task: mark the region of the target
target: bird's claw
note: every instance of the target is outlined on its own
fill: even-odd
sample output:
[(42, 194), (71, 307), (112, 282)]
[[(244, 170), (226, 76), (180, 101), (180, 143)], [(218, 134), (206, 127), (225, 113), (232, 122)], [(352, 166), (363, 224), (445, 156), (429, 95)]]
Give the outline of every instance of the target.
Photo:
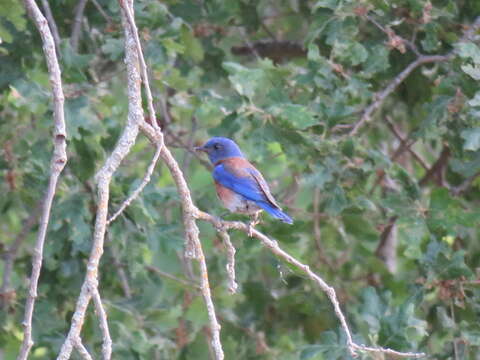
[(260, 223), (260, 221), (257, 217), (256, 219), (251, 220), (248, 225), (248, 235), (249, 237), (253, 237), (253, 233), (254, 227)]

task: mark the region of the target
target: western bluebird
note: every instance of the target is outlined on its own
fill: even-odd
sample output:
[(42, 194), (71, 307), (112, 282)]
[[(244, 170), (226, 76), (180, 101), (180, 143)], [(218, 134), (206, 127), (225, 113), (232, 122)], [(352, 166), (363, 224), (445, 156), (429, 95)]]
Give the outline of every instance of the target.
[(232, 212), (247, 214), (254, 217), (249, 226), (254, 226), (258, 221), (259, 214), (263, 209), (272, 216), (288, 224), (292, 224), (293, 220), (290, 216), (284, 213), (273, 197), (267, 184), (260, 172), (247, 160), (235, 142), (229, 138), (221, 137), (213, 137), (201, 147), (196, 148), (196, 150), (206, 152), (214, 168), (212, 175), (214, 179), (217, 195), (227, 209)]

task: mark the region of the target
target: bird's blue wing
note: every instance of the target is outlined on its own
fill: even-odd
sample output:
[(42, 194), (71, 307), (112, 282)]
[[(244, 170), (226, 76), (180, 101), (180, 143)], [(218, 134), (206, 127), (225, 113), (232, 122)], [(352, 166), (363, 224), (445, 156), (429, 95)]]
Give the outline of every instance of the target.
[(239, 176), (229, 171), (223, 164), (219, 164), (214, 168), (213, 175), (214, 180), (224, 186), (243, 196), (249, 200), (256, 201), (260, 201), (265, 202), (266, 200), (262, 190), (258, 185), (256, 179), (250, 176)]

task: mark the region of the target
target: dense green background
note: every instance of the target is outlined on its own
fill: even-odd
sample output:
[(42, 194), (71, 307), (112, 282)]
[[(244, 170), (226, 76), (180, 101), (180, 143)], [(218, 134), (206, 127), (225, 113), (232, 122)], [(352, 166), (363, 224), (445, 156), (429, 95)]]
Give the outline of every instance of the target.
[[(459, 43), (465, 27), (480, 15), (480, 1), (368, 0), (295, 0), (135, 1), (136, 18), (147, 58), (159, 117), (168, 143), (183, 169), (198, 208), (220, 215), (226, 214), (216, 198), (208, 168), (187, 149), (215, 135), (231, 136), (266, 176), (277, 199), (296, 220), (293, 226), (284, 225), (265, 215), (259, 228), (335, 286), (357, 342), (410, 351), (425, 351), (434, 359), (478, 359), (480, 340), (480, 182), (475, 176), (480, 170), (480, 48), (476, 42)], [(106, 16), (90, 0), (86, 5), (78, 51), (69, 46), (76, 0), (50, 1), (61, 39), (61, 64), (66, 100), (69, 162), (60, 180), (48, 234), (34, 318), (34, 359), (54, 359), (67, 331), (90, 249), (95, 203), (93, 176), (114, 145), (127, 116), (123, 38), (117, 1), (97, 0)], [(115, 359), (209, 359), (207, 317), (202, 299), (193, 285), (197, 272), (182, 259), (183, 233), (178, 195), (166, 168), (160, 165), (144, 192), (109, 229), (105, 255), (101, 262), (100, 288), (108, 313)], [(225, 270), (225, 250), (210, 225), (201, 223), (201, 239), (206, 251), (214, 299), (222, 327), (222, 339), (227, 359), (348, 359), (344, 337), (327, 299), (315, 285), (242, 233), (231, 233), (237, 252), (238, 294), (229, 295)], [(0, 5), (0, 231), (0, 250), (5, 254), (38, 204), (46, 187), (51, 150), (52, 116), (48, 79), (39, 35), (17, 0), (1, 0)], [(12, 291), (1, 294), (0, 331), (0, 359), (14, 359), (21, 343), (21, 325), (36, 225), (18, 250), (12, 277)], [(423, 54), (456, 54), (448, 61), (419, 67), (388, 98), (372, 120), (353, 137), (336, 125), (354, 124), (370, 101), (416, 57), (409, 48), (394, 47), (389, 37), (363, 16), (366, 12), (379, 24), (412, 41)], [(110, 212), (138, 185), (154, 152), (146, 139), (141, 137), (113, 180)], [(427, 171), (406, 151), (392, 159), (400, 144), (387, 125), (388, 118), (403, 135), (414, 142), (412, 148), (429, 166), (439, 164), (428, 181), (421, 181)], [(102, 337), (91, 307), (81, 336), (88, 349), (99, 356)], [(393, 218), (396, 225), (382, 236), (395, 256), (396, 270), (391, 273), (376, 253), (384, 230)], [(120, 271), (125, 271), (132, 294), (129, 298), (120, 281)]]

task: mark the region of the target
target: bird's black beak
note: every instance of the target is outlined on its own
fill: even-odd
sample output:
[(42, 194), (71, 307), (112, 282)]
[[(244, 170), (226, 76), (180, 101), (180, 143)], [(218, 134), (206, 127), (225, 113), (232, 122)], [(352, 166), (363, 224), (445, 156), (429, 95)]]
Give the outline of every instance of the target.
[(199, 147), (194, 147), (194, 150), (200, 152), (205, 152), (207, 153), (208, 151), (205, 147), (201, 146)]

